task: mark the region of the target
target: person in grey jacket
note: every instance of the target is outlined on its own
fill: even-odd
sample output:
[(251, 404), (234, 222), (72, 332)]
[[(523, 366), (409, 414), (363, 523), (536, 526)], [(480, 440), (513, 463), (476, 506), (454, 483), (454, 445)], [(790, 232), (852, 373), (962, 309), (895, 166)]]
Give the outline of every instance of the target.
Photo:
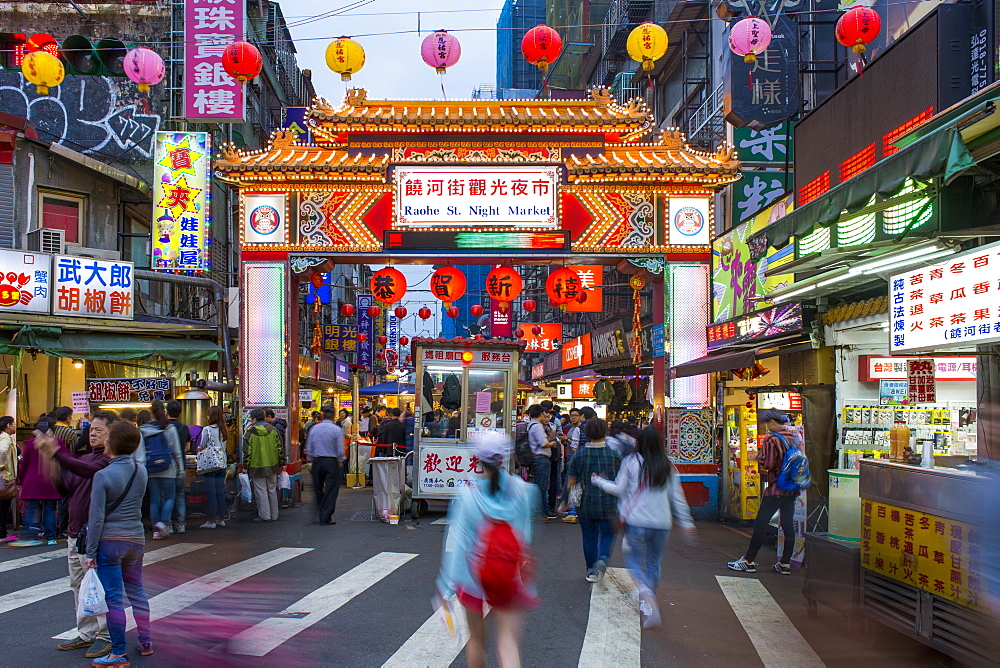
[(153, 525), (153, 539), (157, 540), (169, 536), (172, 531), (172, 512), (176, 497), (176, 479), (184, 474), (184, 464), (181, 451), (181, 444), (175, 427), (168, 423), (165, 407), (162, 401), (154, 400), (151, 406), (153, 419), (139, 428), (145, 444), (145, 459), (149, 458), (148, 445), (151, 437), (163, 433), (171, 453), (171, 461), (167, 469), (149, 474), (150, 502), (150, 520)]
[(104, 590), (108, 609), (107, 622), (112, 644), (110, 654), (93, 660), (93, 666), (129, 666), (126, 639), (126, 617), (122, 595), (124, 590), (132, 607), (138, 631), (138, 652), (145, 657), (153, 653), (150, 632), (149, 606), (142, 582), (142, 567), (144, 552), (144, 531), (141, 519), (142, 502), (147, 484), (147, 471), (130, 457), (139, 445), (139, 430), (129, 422), (118, 421), (110, 427), (105, 450), (110, 460), (107, 466), (94, 475), (88, 526), (86, 564), (88, 568), (95, 568)]

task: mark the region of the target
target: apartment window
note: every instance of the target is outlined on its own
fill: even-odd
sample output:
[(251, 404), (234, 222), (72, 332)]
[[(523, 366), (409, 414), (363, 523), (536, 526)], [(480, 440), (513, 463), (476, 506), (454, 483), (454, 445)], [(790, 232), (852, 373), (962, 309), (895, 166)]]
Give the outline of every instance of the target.
[(149, 222), (133, 215), (126, 214), (121, 240), (122, 258), (134, 263), (137, 268), (150, 268), (150, 249), (150, 226)]
[(81, 244), (84, 217), (86, 212), (86, 196), (66, 193), (47, 191), (39, 191), (39, 228), (58, 229), (65, 231), (64, 239), (67, 244)]

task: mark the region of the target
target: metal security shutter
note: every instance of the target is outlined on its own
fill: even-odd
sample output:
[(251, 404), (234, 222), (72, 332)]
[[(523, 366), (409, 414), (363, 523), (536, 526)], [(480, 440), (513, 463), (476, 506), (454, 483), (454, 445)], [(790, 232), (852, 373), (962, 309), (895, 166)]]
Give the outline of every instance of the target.
[(15, 198), (14, 193), (15, 187), (13, 165), (0, 165), (0, 247), (11, 248), (16, 248)]

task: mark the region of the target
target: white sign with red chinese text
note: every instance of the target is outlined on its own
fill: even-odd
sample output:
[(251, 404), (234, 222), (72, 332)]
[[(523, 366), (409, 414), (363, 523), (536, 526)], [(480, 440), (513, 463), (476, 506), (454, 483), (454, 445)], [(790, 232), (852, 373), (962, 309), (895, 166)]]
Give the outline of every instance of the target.
[(907, 361), (907, 369), (910, 404), (934, 403), (936, 399), (935, 372), (935, 363), (933, 359), (912, 359)]
[[(883, 379), (907, 379), (907, 358), (901, 357), (873, 356), (863, 355), (859, 357), (858, 381), (877, 381)], [(977, 358), (972, 356), (947, 357), (933, 358), (934, 366), (934, 378), (938, 381), (975, 381), (977, 373)]]
[(240, 84), (223, 69), (222, 55), (228, 45), (244, 38), (245, 0), (184, 0), (184, 117), (191, 120), (212, 120), (216, 122), (244, 122), (245, 96), (244, 86)]
[[(456, 495), (461, 488), (472, 484), (482, 476), (483, 468), (469, 446), (457, 444), (453, 445), (421, 444), (419, 450), (419, 459), (415, 464), (414, 470), (416, 474), (416, 497), (450, 497)], [(508, 461), (503, 466), (507, 467)]]
[(891, 276), (889, 283), (890, 315), (890, 352), (919, 351), (1000, 342), (1000, 243), (994, 243), (953, 257), (946, 262)]
[(558, 224), (557, 193), (561, 175), (558, 167), (522, 167), (518, 166), (468, 167), (431, 166), (427, 167), (400, 167), (395, 171), (396, 191), (396, 223), (401, 227), (461, 227), (554, 228)]
[(53, 294), (52, 309), (53, 315), (82, 316), (94, 316), (103, 318), (132, 319), (134, 294), (133, 263), (124, 261), (113, 261), (74, 256), (56, 255), (52, 272), (52, 288)]
[(13, 312), (40, 313), (49, 314), (50, 294), (50, 276), (51, 256), (3, 249), (0, 253), (0, 313)]

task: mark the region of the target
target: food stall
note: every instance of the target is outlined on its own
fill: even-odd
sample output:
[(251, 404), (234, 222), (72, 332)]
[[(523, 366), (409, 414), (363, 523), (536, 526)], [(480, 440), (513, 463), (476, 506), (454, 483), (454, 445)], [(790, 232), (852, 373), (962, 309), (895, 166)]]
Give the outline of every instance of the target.
[[(414, 459), (411, 515), (415, 520), (428, 511), (428, 500), (451, 500), (459, 489), (477, 478), (483, 472), (469, 450), (475, 439), (491, 432), (502, 432), (513, 438), (514, 420), (512, 398), (516, 397), (519, 355), (524, 343), (507, 340), (472, 339), (457, 337), (452, 339), (438, 338), (416, 338), (411, 341), (416, 367), (418, 414), (418, 427), (414, 431)], [(457, 420), (459, 428), (447, 430), (450, 436), (441, 434), (431, 435), (431, 429), (424, 427), (424, 415), (441, 408), (452, 420)]]

